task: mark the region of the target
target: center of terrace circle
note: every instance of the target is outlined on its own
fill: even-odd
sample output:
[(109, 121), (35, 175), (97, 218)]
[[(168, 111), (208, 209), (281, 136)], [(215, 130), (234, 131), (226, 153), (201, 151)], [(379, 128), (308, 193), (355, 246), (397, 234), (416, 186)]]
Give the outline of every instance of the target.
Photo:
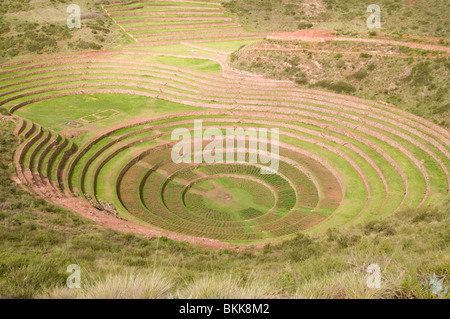
[(262, 216), (270, 210), (275, 204), (275, 198), (269, 189), (259, 183), (241, 178), (232, 178), (222, 177), (203, 181), (194, 185), (189, 191), (201, 195), (203, 199), (202, 203), (207, 210), (211, 210), (221, 212), (229, 215), (231, 220), (247, 220)]

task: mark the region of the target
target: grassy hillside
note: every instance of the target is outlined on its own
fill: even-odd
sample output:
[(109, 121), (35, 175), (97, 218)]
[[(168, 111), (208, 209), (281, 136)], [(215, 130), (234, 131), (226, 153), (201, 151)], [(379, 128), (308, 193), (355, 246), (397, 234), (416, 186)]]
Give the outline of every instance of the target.
[[(167, 298), (172, 294), (179, 297), (210, 298), (269, 298), (361, 298), (365, 297), (400, 298), (444, 298), (427, 292), (425, 281), (435, 273), (439, 278), (448, 277), (450, 270), (449, 249), (450, 235), (448, 209), (450, 204), (402, 212), (385, 220), (374, 220), (355, 227), (339, 230), (332, 229), (324, 236), (315, 238), (303, 235), (277, 246), (268, 246), (260, 251), (246, 250), (241, 252), (211, 250), (165, 239), (146, 239), (130, 234), (121, 233), (101, 228), (28, 193), (9, 178), (13, 170), (10, 163), (17, 142), (12, 133), (14, 128), (12, 121), (1, 119), (0, 127), (0, 298), (37, 298), (41, 297), (70, 298), (80, 297)], [(69, 264), (80, 264), (82, 271), (82, 290), (65, 289), (66, 269)], [(367, 265), (377, 263), (382, 271), (381, 289), (370, 289), (366, 287)]]
[(434, 51), (427, 51), (405, 47), (385, 44), (376, 44), (349, 42), (319, 42), (315, 43), (268, 40), (244, 48), (232, 54), (231, 63), (234, 67), (263, 74), (269, 77), (280, 79), (288, 79), (302, 85), (343, 93), (374, 100), (381, 100), (395, 105), (444, 126), (450, 126), (450, 110), (448, 86), (450, 79), (450, 60), (447, 55)]
[[(286, 0), (229, 0), (224, 2), (224, 6), (238, 17), (245, 27), (253, 31), (275, 31), (280, 30), (293, 31), (307, 28), (341, 30), (345, 32), (355, 32), (364, 33), (369, 31), (366, 25), (366, 20), (369, 15), (366, 11), (368, 6), (374, 2), (370, 0)], [(394, 34), (409, 34), (413, 35), (447, 37), (450, 35), (447, 22), (450, 5), (449, 1), (433, 0), (417, 0), (413, 1), (405, 0), (383, 0), (375, 2), (381, 7), (381, 14), (382, 28), (378, 31)]]
[(83, 0), (76, 3), (81, 7), (81, 28), (68, 29), (67, 24), (67, 19), (69, 15), (66, 11), (68, 5), (73, 3), (67, 0), (48, 0), (44, 1), (28, 0), (2, 0), (0, 14), (0, 63), (4, 63), (15, 58), (28, 58), (46, 54), (80, 52), (87, 50), (97, 50), (110, 48), (127, 41), (126, 36), (115, 27), (113, 21), (104, 14), (99, 5), (98, 1)]

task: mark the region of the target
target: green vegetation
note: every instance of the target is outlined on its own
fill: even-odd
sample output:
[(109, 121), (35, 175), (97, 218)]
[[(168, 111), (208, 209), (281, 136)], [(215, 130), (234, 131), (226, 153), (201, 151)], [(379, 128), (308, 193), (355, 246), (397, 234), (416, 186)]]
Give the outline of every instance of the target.
[(373, 44), (353, 42), (284, 42), (273, 40), (268, 40), (241, 49), (231, 55), (231, 65), (239, 69), (260, 73), (266, 76), (278, 79), (288, 79), (300, 85), (307, 85), (378, 101), (384, 101), (445, 126), (450, 127), (450, 112), (448, 83), (450, 82), (450, 58), (443, 53), (395, 46), (384, 44)]
[(334, 82), (330, 82), (326, 80), (323, 80), (316, 82), (315, 85), (316, 86), (334, 91), (338, 93), (343, 93), (350, 94), (356, 91), (356, 88), (350, 84), (347, 83), (343, 81)]
[(3, 0), (0, 11), (0, 64), (22, 56), (33, 56), (47, 54), (79, 52), (83, 50), (97, 50), (114, 47), (121, 43), (128, 41), (125, 35), (115, 28), (112, 20), (105, 16), (97, 3), (86, 0), (78, 1), (82, 11), (82, 24), (80, 29), (69, 29), (65, 23), (68, 16), (66, 9), (70, 2), (60, 0), (35, 2), (28, 0)]
[(59, 132), (67, 129), (65, 124), (70, 121), (80, 122), (80, 118), (102, 111), (108, 108), (113, 108), (121, 113), (120, 114), (92, 124), (88, 129), (95, 131), (106, 127), (110, 127), (138, 117), (147, 116), (151, 116), (194, 108), (190, 108), (183, 105), (162, 100), (154, 100), (138, 96), (130, 96), (115, 94), (91, 94), (93, 95), (71, 96), (62, 97), (48, 101), (38, 102), (29, 107), (25, 107), (16, 113), (26, 119), (28, 119)]
[(201, 42), (197, 44), (202, 47), (220, 50), (231, 52), (233, 52), (244, 46), (257, 42), (259, 39), (257, 40), (237, 40), (231, 41), (209, 42)]
[[(304, 0), (223, 0), (224, 7), (236, 16), (246, 29), (253, 31), (277, 31), (281, 30), (292, 31), (309, 28), (335, 30), (345, 35), (351, 35), (355, 33), (361, 33), (368, 34), (372, 31), (367, 28), (366, 21), (370, 14), (366, 12), (367, 8), (374, 1), (346, 0), (320, 0), (316, 1)], [(418, 35), (425, 36), (449, 37), (449, 31), (447, 25), (450, 5), (447, 1), (431, 0), (402, 1), (390, 0), (381, 0), (377, 2), (381, 9), (381, 18), (382, 28), (378, 31), (396, 36)]]

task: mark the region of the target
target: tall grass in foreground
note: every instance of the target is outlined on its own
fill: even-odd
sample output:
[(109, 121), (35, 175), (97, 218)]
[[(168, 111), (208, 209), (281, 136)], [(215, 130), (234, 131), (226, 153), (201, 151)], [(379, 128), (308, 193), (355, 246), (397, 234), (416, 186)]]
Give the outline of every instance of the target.
[(109, 274), (104, 278), (95, 278), (81, 289), (55, 288), (42, 294), (41, 297), (46, 298), (51, 298), (64, 299), (71, 298), (94, 299), (158, 299), (167, 298), (174, 285), (173, 280), (164, 275), (162, 272), (154, 270), (153, 272), (145, 271), (128, 272), (115, 274)]
[(231, 274), (227, 275), (223, 274), (209, 274), (188, 284), (184, 291), (185, 291), (183, 297), (190, 296), (202, 299), (208, 298), (215, 299), (253, 299), (274, 298), (278, 296), (277, 289), (263, 278), (256, 278), (253, 276), (244, 282), (243, 278), (236, 278)]
[(277, 297), (276, 291), (261, 278), (257, 279), (251, 279), (244, 283), (242, 278), (237, 278), (231, 274), (227, 275), (221, 274), (208, 274), (193, 281), (188, 283), (181, 290), (175, 289), (174, 280), (166, 276), (162, 271), (158, 270), (151, 272), (134, 269), (135, 273), (127, 271), (123, 274), (110, 274), (103, 278), (92, 279), (88, 284), (79, 289), (69, 289), (65, 287), (57, 287), (44, 292), (39, 296), (40, 298), (61, 299), (70, 299), (74, 298), (91, 299), (152, 299), (175, 298), (198, 298), (223, 299), (232, 298), (243, 299), (272, 298)]

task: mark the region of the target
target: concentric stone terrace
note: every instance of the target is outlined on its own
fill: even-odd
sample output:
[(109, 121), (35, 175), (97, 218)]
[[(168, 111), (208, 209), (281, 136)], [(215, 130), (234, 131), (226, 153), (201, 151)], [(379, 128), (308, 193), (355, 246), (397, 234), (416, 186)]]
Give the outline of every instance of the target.
[[(41, 125), (49, 121), (43, 117), (36, 119), (36, 123), (16, 117), (19, 124), (16, 132), (21, 142), (15, 157), (17, 175), (41, 196), (64, 203), (78, 197), (86, 205), (131, 221), (137, 225), (183, 235), (213, 239), (241, 244), (283, 240), (299, 232), (322, 233), (331, 227), (341, 227), (372, 218), (390, 215), (402, 209), (438, 203), (449, 197), (450, 137), (447, 130), (416, 116), (380, 103), (298, 87), (292, 83), (263, 79), (226, 70), (221, 74), (196, 71), (155, 62), (152, 52), (120, 51), (38, 60), (2, 66), (0, 74), (0, 105), (22, 117), (47, 103), (61, 108), (61, 113), (66, 112), (60, 99), (70, 96), (108, 97), (142, 97), (152, 101), (168, 101), (183, 107), (182, 111), (160, 113), (142, 118), (128, 114), (128, 121), (110, 128), (99, 126), (83, 138), (73, 139)], [(170, 134), (177, 128), (192, 129), (195, 120), (203, 120), (203, 128), (278, 128), (280, 133), (280, 165), (276, 174), (262, 175), (258, 164), (240, 163), (230, 164), (175, 164), (170, 157), (174, 142)], [(108, 109), (117, 107), (109, 104)]]
[(146, 222), (164, 229), (189, 235), (224, 240), (248, 241), (289, 235), (317, 224), (331, 214), (341, 204), (343, 193), (341, 177), (330, 164), (308, 151), (286, 142), (280, 142), (280, 168), (276, 174), (261, 174), (261, 167), (257, 164), (244, 163), (226, 164), (175, 164), (170, 156), (174, 142), (170, 139), (171, 131), (176, 127), (193, 125), (193, 119), (202, 119), (204, 127), (233, 127), (238, 115), (241, 127), (269, 124), (262, 113), (260, 121), (255, 117), (247, 117), (243, 114), (224, 112), (194, 112), (190, 114), (174, 115), (111, 132), (87, 146), (88, 151), (78, 157), (72, 162), (69, 173), (81, 170), (81, 175), (71, 174), (70, 186), (73, 192), (106, 195), (104, 181), (112, 177), (110, 173), (120, 160), (120, 169), (113, 174), (115, 194), (110, 199), (118, 198), (121, 207)]
[[(23, 141), (16, 155), (19, 177), (45, 196), (52, 190), (60, 196), (83, 198), (93, 206), (105, 209), (105, 202), (122, 216), (150, 226), (176, 233), (242, 243), (251, 243), (286, 238), (300, 231), (319, 233), (330, 227), (339, 227), (370, 218), (392, 214), (400, 209), (438, 203), (448, 196), (449, 136), (446, 130), (406, 113), (381, 104), (333, 94), (299, 88), (285, 82), (267, 81), (239, 75), (205, 75), (181, 68), (108, 60), (109, 65), (117, 63), (117, 67), (108, 71), (114, 79), (111, 83), (101, 79), (108, 65), (99, 58), (90, 58), (89, 68), (82, 61), (54, 62), (49, 65), (41, 61), (3, 71), (1, 80), (2, 104), (14, 111), (51, 98), (56, 104), (60, 96), (93, 93), (109, 94), (114, 93), (142, 95), (200, 107), (205, 110), (177, 113), (145, 119), (104, 131), (90, 141), (75, 145), (71, 140), (31, 122), (23, 120), (17, 132)], [(175, 164), (170, 157), (172, 147), (171, 132), (178, 127), (193, 128), (194, 120), (203, 120), (203, 128), (278, 128), (280, 132), (280, 167), (275, 175), (261, 175), (257, 164)], [(71, 72), (86, 74), (84, 88), (80, 89)], [(65, 75), (50, 85), (41, 78), (55, 77)], [(135, 69), (152, 75), (151, 81)]]
[(224, 10), (220, 3), (207, 1), (177, 1), (134, 1), (127, 3), (120, 3), (102, 6), (106, 13), (136, 42), (132, 47), (139, 47), (174, 44), (184, 41), (197, 42), (254, 39), (262, 38), (260, 34), (250, 33), (244, 31), (242, 27), (229, 16)]

